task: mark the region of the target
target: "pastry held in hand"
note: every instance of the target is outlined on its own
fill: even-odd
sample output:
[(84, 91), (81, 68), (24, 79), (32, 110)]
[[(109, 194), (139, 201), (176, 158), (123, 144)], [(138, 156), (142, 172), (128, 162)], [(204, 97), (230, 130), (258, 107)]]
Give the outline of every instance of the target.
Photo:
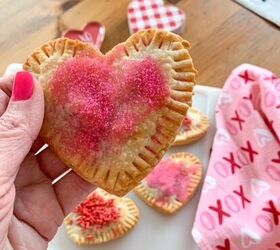
[(65, 222), (67, 232), (72, 240), (79, 245), (86, 245), (104, 243), (121, 237), (128, 233), (138, 222), (139, 218), (139, 210), (133, 201), (128, 198), (119, 198), (100, 189), (97, 189), (71, 213), (66, 217)]
[(177, 35), (159, 30), (147, 30), (133, 35), (125, 42), (118, 45), (105, 55), (89, 45), (76, 40), (71, 40), (64, 38), (48, 42), (33, 52), (24, 65), (25, 69), (31, 71), (41, 84), (44, 90), (45, 98), (45, 116), (40, 135), (61, 160), (83, 178), (109, 192), (121, 196), (136, 186), (153, 168), (159, 161), (167, 150), (174, 139), (191, 103), (192, 92), (196, 73), (188, 51), (189, 43)]
[(135, 192), (150, 206), (164, 213), (173, 214), (185, 204), (189, 201), (195, 192), (202, 177), (202, 168), (199, 159), (191, 153), (175, 153), (168, 158), (161, 161), (153, 171), (135, 188)]
[(177, 135), (173, 144), (174, 145), (183, 145), (191, 143), (196, 141), (202, 138), (206, 133), (209, 127), (209, 121), (206, 115), (202, 113), (202, 112), (195, 108), (191, 107), (188, 111), (187, 115), (184, 120), (178, 134)]

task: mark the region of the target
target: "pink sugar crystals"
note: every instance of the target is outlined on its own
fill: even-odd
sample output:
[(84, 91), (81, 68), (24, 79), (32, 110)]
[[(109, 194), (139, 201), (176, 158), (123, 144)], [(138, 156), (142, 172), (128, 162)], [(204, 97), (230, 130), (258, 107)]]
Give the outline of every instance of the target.
[(174, 196), (179, 201), (183, 202), (188, 199), (188, 193), (186, 192), (187, 188), (190, 184), (190, 176), (196, 173), (197, 167), (195, 166), (186, 168), (184, 162), (175, 162), (171, 159), (167, 159), (161, 161), (151, 174), (146, 177), (147, 185), (152, 188), (156, 188), (160, 192), (159, 199), (171, 198), (169, 197)]
[[(64, 143), (71, 145), (70, 153), (84, 154), (90, 151), (101, 152), (105, 144), (119, 143), (132, 135), (138, 125), (142, 123), (152, 112), (156, 111), (164, 106), (169, 96), (169, 88), (161, 66), (156, 60), (151, 57), (139, 60), (131, 60), (123, 59), (119, 62), (109, 63), (106, 57), (94, 58), (87, 56), (81, 56), (69, 59), (59, 66), (50, 82), (50, 90), (56, 104), (54, 111), (58, 113), (62, 109), (66, 112), (63, 118), (63, 127), (65, 131), (65, 124), (72, 133), (66, 132), (62, 135)], [(55, 125), (57, 129), (62, 123), (58, 120)]]
[(132, 98), (138, 98), (140, 102), (148, 103), (151, 108), (155, 108), (162, 105), (165, 101), (169, 94), (169, 92), (166, 84), (162, 70), (158, 65), (156, 61), (150, 58), (147, 58), (140, 62), (138, 61), (127, 62), (127, 67), (125, 67), (127, 74), (126, 80), (129, 85), (133, 88), (133, 94)]

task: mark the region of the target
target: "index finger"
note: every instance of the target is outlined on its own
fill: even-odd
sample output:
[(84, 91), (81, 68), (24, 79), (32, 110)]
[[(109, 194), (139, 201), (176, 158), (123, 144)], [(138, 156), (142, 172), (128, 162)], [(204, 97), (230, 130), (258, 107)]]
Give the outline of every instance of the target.
[(0, 77), (0, 89), (3, 91), (10, 97), (12, 93), (13, 85), (14, 78), (15, 74), (11, 74), (9, 75), (5, 75), (7, 76)]

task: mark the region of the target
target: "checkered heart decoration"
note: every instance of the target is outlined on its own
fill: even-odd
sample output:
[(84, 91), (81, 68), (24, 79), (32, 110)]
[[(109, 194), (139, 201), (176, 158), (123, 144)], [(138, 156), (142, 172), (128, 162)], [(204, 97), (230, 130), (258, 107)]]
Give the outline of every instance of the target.
[(128, 7), (128, 21), (129, 29), (131, 34), (136, 32), (140, 30), (151, 28), (158, 28), (177, 33), (182, 33), (184, 28), (185, 20), (185, 13), (180, 9), (174, 6), (168, 6), (170, 5), (165, 6), (163, 0), (132, 0)]

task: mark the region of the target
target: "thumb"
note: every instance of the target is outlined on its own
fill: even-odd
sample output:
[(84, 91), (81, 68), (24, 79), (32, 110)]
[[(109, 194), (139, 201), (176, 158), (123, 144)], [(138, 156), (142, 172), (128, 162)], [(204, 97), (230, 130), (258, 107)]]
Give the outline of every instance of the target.
[(9, 103), (5, 112), (0, 118), (0, 177), (5, 177), (14, 179), (20, 165), (29, 151), (39, 132), (42, 123), (44, 111), (43, 91), (41, 87), (32, 76), (29, 72), (22, 71), (17, 73), (15, 76), (12, 86), (10, 86), (12, 93)]

